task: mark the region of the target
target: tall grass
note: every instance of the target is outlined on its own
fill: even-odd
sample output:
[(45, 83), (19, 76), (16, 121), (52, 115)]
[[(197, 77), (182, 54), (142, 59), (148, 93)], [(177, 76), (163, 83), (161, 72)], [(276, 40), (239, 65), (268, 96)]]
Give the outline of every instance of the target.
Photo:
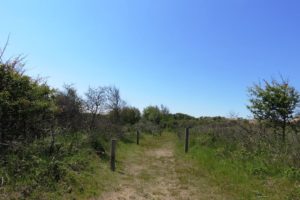
[[(295, 160), (299, 152), (295, 152), (294, 154), (290, 154), (291, 150), (296, 148), (296, 142), (289, 141), (289, 146), (283, 146), (279, 144), (275, 138), (267, 138), (272, 135), (262, 137), (260, 132), (255, 132), (259, 128), (249, 124), (246, 124), (250, 127), (241, 127), (240, 122), (229, 122), (204, 124), (191, 130), (190, 152), (185, 158), (196, 163), (198, 170), (201, 170), (208, 174), (212, 181), (216, 182), (225, 191), (230, 192), (238, 199), (300, 199), (300, 171), (298, 168), (299, 160)], [(270, 132), (264, 134), (271, 134), (270, 130), (266, 130)]]

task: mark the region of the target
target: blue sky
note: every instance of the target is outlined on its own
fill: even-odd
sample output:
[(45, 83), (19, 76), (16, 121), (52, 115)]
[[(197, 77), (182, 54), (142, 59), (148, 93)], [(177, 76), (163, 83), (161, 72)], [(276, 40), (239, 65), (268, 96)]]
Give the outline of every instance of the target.
[(244, 117), (249, 115), (246, 106), (248, 102), (247, 88), (261, 79), (279, 78), (280, 74), (289, 79), (292, 85), (299, 89), (300, 55), (300, 0), (147, 0), (53, 0), (49, 1), (31, 0), (2, 0), (1, 5), (0, 43), (2, 47), (9, 33), (10, 40), (6, 56), (13, 56), (21, 53), (25, 55), (27, 73), (34, 76), (40, 75), (48, 78), (48, 83), (55, 88), (61, 88), (64, 83), (73, 83), (82, 96), (89, 86), (114, 85), (120, 88), (123, 97), (128, 103), (141, 109), (147, 105), (166, 104), (172, 112), (182, 112), (197, 116), (226, 116), (233, 111)]

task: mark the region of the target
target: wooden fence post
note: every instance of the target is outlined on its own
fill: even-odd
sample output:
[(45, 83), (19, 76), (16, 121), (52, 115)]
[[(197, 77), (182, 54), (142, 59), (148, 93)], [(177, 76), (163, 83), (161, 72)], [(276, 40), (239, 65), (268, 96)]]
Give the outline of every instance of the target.
[(189, 147), (189, 128), (186, 128), (185, 141), (185, 153), (188, 153)]
[(112, 139), (111, 142), (111, 161), (110, 163), (112, 172), (113, 171), (115, 171), (115, 167), (116, 153), (116, 144), (117, 140), (116, 139)]
[(137, 145), (139, 145), (140, 133), (137, 129), (136, 135), (137, 133), (136, 137), (137, 135), (136, 141)]

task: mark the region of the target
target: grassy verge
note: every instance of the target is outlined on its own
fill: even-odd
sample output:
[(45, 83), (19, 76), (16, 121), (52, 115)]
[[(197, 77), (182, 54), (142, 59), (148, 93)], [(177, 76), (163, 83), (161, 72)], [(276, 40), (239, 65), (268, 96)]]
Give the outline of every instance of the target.
[(183, 142), (178, 143), (178, 148), (177, 155), (184, 158), (187, 162), (191, 162), (193, 166), (191, 172), (196, 176), (207, 177), (214, 185), (216, 184), (221, 189), (223, 194), (228, 194), (234, 199), (276, 199), (280, 200), (285, 199), (300, 199), (300, 185), (299, 181), (291, 179), (283, 175), (286, 170), (284, 166), (276, 165), (268, 165), (263, 155), (259, 156), (253, 156), (249, 155), (241, 149), (236, 148), (231, 150), (221, 144), (213, 145), (207, 145), (204, 141), (208, 139), (204, 137), (192, 138), (190, 152), (186, 155), (183, 154)]
[[(59, 137), (54, 145), (53, 152), (49, 154), (49, 147), (50, 141), (46, 140), (37, 141), (9, 155), (9, 159), (5, 165), (0, 166), (0, 178), (4, 176), (4, 183), (0, 190), (0, 199), (37, 199), (41, 200), (58, 199), (89, 199), (100, 196), (103, 191), (107, 191), (111, 185), (114, 185), (118, 180), (118, 175), (110, 171), (108, 159), (109, 147), (109, 142), (100, 137), (96, 138), (91, 142), (86, 134), (79, 133), (75, 135)], [(134, 150), (135, 145), (130, 145), (134, 142), (132, 135), (122, 139), (118, 143), (118, 152), (121, 160), (125, 155)], [(102, 146), (107, 151), (106, 155), (99, 156), (99, 151), (96, 150)]]

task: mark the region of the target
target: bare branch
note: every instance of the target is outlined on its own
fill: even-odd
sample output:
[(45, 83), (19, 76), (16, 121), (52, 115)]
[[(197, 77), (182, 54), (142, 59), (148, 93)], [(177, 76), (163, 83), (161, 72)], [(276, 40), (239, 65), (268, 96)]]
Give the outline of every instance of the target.
[(10, 38), (10, 34), (9, 34), (5, 44), (3, 48), (1, 49), (0, 50), (0, 63), (3, 63), (3, 60), (2, 59), (7, 47), (9, 43)]

